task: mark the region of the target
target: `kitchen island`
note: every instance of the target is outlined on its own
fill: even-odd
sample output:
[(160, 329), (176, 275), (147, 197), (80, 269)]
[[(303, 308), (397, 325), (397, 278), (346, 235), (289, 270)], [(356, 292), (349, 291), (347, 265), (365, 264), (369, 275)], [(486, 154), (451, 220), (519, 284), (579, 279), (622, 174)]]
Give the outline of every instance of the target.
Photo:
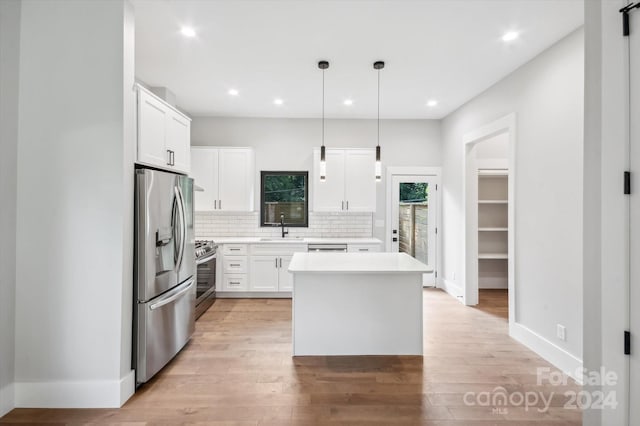
[(292, 312), (293, 356), (318, 355), (423, 355), (422, 313), (422, 274), (432, 271), (428, 266), (404, 253), (294, 253), (288, 271), (293, 274)]

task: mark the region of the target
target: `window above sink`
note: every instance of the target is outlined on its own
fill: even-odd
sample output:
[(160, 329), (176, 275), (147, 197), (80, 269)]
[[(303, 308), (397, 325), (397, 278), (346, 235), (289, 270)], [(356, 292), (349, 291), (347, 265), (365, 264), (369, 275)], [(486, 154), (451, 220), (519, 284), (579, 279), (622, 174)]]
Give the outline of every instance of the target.
[[(265, 227), (281, 226), (281, 216), (284, 215), (284, 227), (308, 227), (308, 171), (261, 171), (261, 192), (260, 215), (260, 226)], [(294, 240), (290, 236), (288, 240)]]

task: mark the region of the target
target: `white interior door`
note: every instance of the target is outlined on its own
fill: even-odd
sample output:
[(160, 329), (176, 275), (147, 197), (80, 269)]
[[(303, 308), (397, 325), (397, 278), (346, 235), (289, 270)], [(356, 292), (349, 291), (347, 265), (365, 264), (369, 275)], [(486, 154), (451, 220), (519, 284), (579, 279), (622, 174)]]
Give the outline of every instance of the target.
[(394, 175), (391, 180), (392, 226), (391, 252), (406, 252), (429, 266), (435, 272), (424, 274), (423, 285), (432, 287), (436, 282), (437, 250), (436, 238), (437, 226), (437, 177), (420, 175)]
[(629, 43), (631, 47), (629, 60), (630, 68), (630, 163), (631, 177), (630, 214), (630, 233), (629, 237), (630, 257), (630, 273), (629, 306), (631, 342), (629, 389), (629, 412), (629, 425), (640, 425), (640, 404), (634, 402), (640, 401), (640, 344), (640, 311), (635, 307), (640, 306), (640, 265), (637, 260), (640, 255), (640, 122), (638, 118), (640, 114), (640, 48), (640, 11), (631, 11)]

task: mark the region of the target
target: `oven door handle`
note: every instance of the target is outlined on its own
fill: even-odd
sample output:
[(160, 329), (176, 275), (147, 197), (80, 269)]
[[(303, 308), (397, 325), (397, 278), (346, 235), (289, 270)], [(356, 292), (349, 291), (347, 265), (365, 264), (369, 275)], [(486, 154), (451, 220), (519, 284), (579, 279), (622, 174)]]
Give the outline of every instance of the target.
[(218, 253), (214, 253), (204, 258), (196, 259), (196, 264), (199, 265), (206, 263), (215, 258), (216, 258), (217, 254)]

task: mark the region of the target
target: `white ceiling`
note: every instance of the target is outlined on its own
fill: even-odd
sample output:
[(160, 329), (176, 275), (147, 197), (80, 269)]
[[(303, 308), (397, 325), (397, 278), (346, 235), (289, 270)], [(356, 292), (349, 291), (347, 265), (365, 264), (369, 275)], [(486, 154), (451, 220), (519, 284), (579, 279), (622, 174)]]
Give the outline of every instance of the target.
[[(195, 116), (308, 117), (318, 117), (321, 113), (321, 72), (317, 67), (317, 60), (326, 59), (332, 64), (326, 72), (326, 116), (338, 118), (372, 118), (376, 116), (376, 74), (371, 63), (380, 59), (387, 63), (381, 74), (381, 117), (386, 118), (442, 118), (584, 23), (582, 0), (457, 0), (404, 1), (330, 0), (199, 1), (133, 0), (136, 17), (136, 76), (151, 86), (165, 86), (175, 93), (180, 107)], [(511, 30), (520, 31), (520, 38), (509, 44), (501, 40), (502, 34)], [(186, 38), (179, 31), (185, 25), (195, 28), (196, 38)], [(434, 108), (425, 106), (428, 99), (437, 99), (440, 103)], [(272, 103), (277, 96), (285, 101), (280, 107)], [(235, 98), (227, 93), (232, 87), (240, 92)], [(353, 98), (353, 106), (345, 106), (342, 101)]]

